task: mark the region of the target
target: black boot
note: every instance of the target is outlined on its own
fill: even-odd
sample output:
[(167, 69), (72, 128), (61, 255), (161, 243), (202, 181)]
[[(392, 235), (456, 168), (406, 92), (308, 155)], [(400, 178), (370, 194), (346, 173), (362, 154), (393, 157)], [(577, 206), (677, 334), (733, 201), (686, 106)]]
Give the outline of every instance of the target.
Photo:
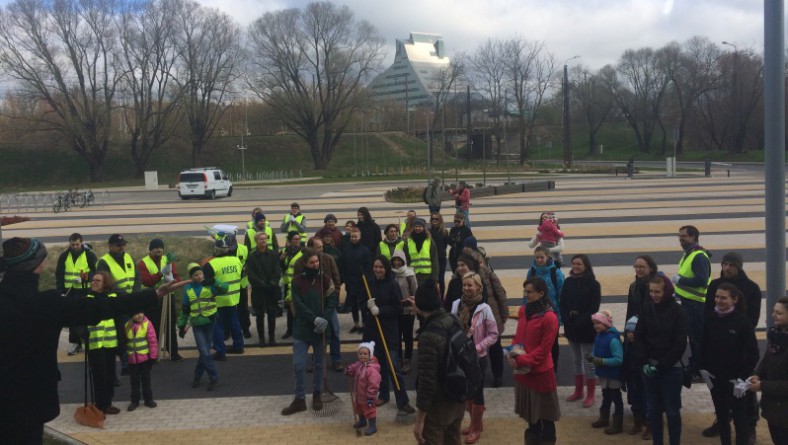
[(600, 408), (599, 413), (599, 418), (590, 425), (594, 428), (602, 428), (607, 427), (611, 424), (609, 420), (610, 416), (609, 410), (607, 410)]
[(720, 429), (716, 417), (712, 425), (702, 431), (702, 435), (705, 437), (715, 437), (719, 436), (720, 432)]

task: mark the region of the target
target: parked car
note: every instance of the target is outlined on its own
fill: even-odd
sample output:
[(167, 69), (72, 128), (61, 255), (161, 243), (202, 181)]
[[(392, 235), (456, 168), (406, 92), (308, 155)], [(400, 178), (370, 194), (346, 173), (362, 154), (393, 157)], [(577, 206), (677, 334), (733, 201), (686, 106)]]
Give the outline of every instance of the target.
[(210, 199), (214, 199), (218, 196), (224, 196), (231, 197), (233, 188), (230, 178), (223, 171), (215, 167), (202, 167), (182, 171), (179, 175), (179, 179), (177, 188), (180, 199), (187, 199), (193, 197), (201, 197)]

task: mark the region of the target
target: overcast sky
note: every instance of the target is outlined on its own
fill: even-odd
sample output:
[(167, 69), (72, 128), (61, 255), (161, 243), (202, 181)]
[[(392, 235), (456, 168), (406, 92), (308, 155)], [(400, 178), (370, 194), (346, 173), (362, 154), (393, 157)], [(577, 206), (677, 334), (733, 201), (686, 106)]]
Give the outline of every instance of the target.
[[(673, 40), (682, 42), (695, 35), (705, 36), (719, 44), (722, 40), (763, 52), (763, 0), (396, 0), (340, 0), (336, 3), (348, 5), (358, 17), (368, 20), (378, 28), (389, 44), (389, 61), (393, 56), (395, 38), (407, 38), (411, 31), (441, 33), (449, 56), (461, 51), (471, 52), (486, 38), (506, 39), (518, 35), (530, 40), (544, 41), (548, 49), (554, 52), (559, 63), (578, 54), (582, 57), (570, 63), (580, 63), (595, 70), (609, 63), (615, 63), (625, 49), (632, 48), (659, 47)], [(268, 11), (290, 7), (302, 7), (309, 2), (300, 0), (198, 0), (202, 4), (218, 8), (228, 13), (244, 26)]]

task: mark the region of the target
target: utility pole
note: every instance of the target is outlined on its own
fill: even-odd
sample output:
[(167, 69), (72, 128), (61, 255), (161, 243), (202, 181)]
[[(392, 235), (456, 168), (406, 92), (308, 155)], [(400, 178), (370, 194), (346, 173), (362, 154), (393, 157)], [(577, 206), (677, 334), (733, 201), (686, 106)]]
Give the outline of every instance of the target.
[(570, 123), (569, 90), (568, 67), (567, 63), (572, 60), (580, 57), (580, 55), (569, 58), (564, 62), (563, 73), (563, 86), (562, 90), (563, 96), (563, 123), (564, 167), (568, 169), (572, 167), (571, 133)]
[(247, 147), (244, 143), (244, 136), (248, 131), (248, 103), (245, 99), (245, 121), (244, 128), (241, 134), (241, 144), (236, 146), (241, 152), (242, 158), (242, 176), (243, 180), (246, 180), (245, 169), (245, 151)]

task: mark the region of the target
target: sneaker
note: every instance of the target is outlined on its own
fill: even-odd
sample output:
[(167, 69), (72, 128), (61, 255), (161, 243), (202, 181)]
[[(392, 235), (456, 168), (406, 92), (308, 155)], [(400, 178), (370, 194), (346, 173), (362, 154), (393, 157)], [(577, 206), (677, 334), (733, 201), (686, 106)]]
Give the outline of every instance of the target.
[(705, 437), (710, 437), (708, 438), (719, 436), (720, 432), (718, 423), (716, 419), (715, 419), (712, 425), (702, 431), (702, 435)]
[(82, 348), (81, 344), (77, 343), (72, 343), (67, 354), (67, 355), (72, 356), (82, 351)]
[(181, 362), (185, 359), (182, 356), (176, 353), (177, 354), (173, 354), (171, 358), (171, 361), (176, 362)]
[(319, 391), (315, 391), (313, 394), (312, 403), (312, 408), (314, 411), (318, 411), (322, 410), (323, 406), (323, 402), (321, 397), (321, 393)]
[(129, 412), (133, 411), (139, 407), (139, 403), (137, 402), (131, 402), (127, 408), (128, 413)]
[(410, 405), (407, 402), (405, 405), (399, 408), (398, 415), (404, 415), (411, 414), (415, 413), (415, 409)]
[(226, 355), (222, 354), (214, 353), (212, 356), (213, 360), (218, 361), (223, 361), (221, 362), (227, 361), (227, 359)]
[(218, 384), (219, 379), (217, 377), (216, 379), (210, 380), (209, 385), (208, 383), (207, 391), (214, 391)]
[(156, 402), (151, 400), (152, 401), (145, 401), (144, 404), (146, 407), (151, 408), (155, 408), (157, 407), (157, 403)]
[(306, 401), (302, 399), (295, 398), (292, 403), (281, 411), (281, 414), (285, 416), (294, 414), (298, 412), (302, 412), (307, 410)]
[(114, 415), (120, 413), (120, 409), (114, 406), (110, 405), (110, 406), (105, 409), (104, 408), (104, 413), (108, 415)]

